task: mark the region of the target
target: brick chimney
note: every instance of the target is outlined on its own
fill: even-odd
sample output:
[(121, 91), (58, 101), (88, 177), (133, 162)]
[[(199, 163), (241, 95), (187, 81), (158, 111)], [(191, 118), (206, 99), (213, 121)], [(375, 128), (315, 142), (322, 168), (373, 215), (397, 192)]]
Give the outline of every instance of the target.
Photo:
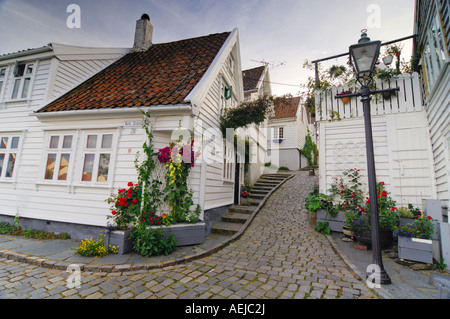
[(130, 52), (146, 51), (152, 44), (153, 25), (150, 22), (150, 18), (148, 14), (143, 14), (140, 20), (137, 20), (136, 25), (134, 44)]

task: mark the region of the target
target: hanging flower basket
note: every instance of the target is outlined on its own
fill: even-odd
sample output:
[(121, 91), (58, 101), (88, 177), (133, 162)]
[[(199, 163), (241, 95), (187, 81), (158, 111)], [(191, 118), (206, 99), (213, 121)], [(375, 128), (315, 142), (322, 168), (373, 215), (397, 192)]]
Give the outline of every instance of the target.
[(348, 97), (344, 97), (340, 100), (342, 100), (343, 104), (348, 104), (350, 100), (350, 98)]

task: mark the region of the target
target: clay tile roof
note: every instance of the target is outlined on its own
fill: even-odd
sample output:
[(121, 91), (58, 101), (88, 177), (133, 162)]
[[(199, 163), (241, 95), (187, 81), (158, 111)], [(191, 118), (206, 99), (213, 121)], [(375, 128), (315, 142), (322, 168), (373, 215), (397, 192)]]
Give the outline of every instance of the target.
[(251, 69), (245, 70), (242, 72), (243, 80), (244, 91), (248, 91), (251, 90), (256, 89), (259, 82), (264, 71), (265, 67), (266, 66), (262, 66)]
[(275, 115), (269, 119), (274, 119), (291, 118), (296, 116), (300, 101), (300, 97), (294, 97), (292, 98), (279, 98), (275, 99), (274, 104), (274, 109)]
[(206, 72), (231, 32), (225, 32), (216, 34), (173, 42), (153, 45), (145, 52), (129, 53), (70, 91), (42, 108), (38, 112), (46, 112), (124, 107), (143, 106), (166, 105), (185, 103), (184, 99), (197, 84)]

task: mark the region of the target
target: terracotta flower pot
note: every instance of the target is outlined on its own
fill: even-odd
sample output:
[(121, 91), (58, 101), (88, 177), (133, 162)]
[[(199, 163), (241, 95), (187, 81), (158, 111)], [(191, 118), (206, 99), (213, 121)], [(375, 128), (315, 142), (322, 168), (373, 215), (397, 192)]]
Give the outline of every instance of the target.
[(350, 100), (350, 98), (348, 97), (344, 97), (341, 99), (344, 104), (348, 104)]

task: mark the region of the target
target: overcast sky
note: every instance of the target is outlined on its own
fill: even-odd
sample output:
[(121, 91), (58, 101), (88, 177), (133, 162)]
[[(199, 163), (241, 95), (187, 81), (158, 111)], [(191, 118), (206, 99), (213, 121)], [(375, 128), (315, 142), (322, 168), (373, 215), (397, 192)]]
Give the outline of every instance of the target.
[[(313, 1), (297, 0), (0, 0), (0, 54), (43, 46), (51, 42), (85, 46), (116, 47), (132, 47), (136, 22), (143, 13), (148, 13), (154, 26), (153, 43), (160, 43), (174, 41), (218, 32), (231, 31), (237, 27), (239, 31), (242, 65), (243, 69), (256, 67), (262, 64), (254, 61), (269, 62), (273, 93), (277, 95), (288, 93), (297, 95), (299, 91), (299, 84), (305, 82), (308, 75), (312, 76), (311, 71), (301, 68), (305, 59), (312, 60), (347, 52), (350, 45), (356, 43), (360, 36), (360, 29), (368, 29), (368, 35), (373, 40), (389, 41), (408, 36), (413, 35), (414, 0), (317, 0)], [(77, 4), (81, 10), (81, 28), (68, 28), (66, 21), (72, 12), (67, 12), (67, 7), (71, 4)], [(404, 50), (403, 56), (409, 58), (411, 54), (411, 41), (403, 42)], [(331, 60), (330, 64), (344, 64), (346, 60)]]

